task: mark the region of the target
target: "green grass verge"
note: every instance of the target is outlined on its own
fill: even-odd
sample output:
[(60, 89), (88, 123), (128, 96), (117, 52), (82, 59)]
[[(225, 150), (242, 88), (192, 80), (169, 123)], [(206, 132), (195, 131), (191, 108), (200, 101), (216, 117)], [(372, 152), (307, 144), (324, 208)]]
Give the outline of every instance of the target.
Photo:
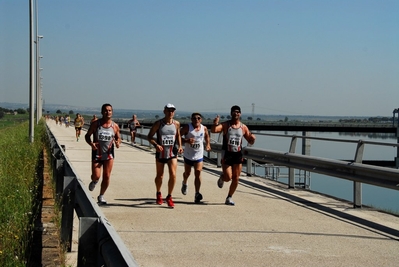
[(5, 116), (4, 117), (0, 119), (0, 130), (8, 127), (12, 127), (17, 125), (23, 122), (29, 121), (29, 114), (16, 114), (18, 115), (5, 114)]
[(35, 127), (33, 144), (29, 142), (29, 121), (25, 120), (26, 121), (0, 128), (0, 219), (0, 266), (25, 266), (29, 257), (29, 247), (33, 233), (33, 222), (35, 218), (39, 213), (37, 202), (38, 181), (37, 176), (37, 170), (42, 152), (46, 145), (46, 138), (45, 126), (43, 120)]

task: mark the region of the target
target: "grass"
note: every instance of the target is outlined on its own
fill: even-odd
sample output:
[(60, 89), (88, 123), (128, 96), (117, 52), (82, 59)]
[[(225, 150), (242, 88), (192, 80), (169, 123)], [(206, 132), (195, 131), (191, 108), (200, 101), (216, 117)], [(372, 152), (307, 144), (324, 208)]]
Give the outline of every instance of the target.
[(29, 121), (29, 114), (16, 114), (18, 115), (5, 114), (5, 116), (4, 117), (0, 119), (0, 130), (11, 126), (15, 126), (23, 122), (28, 121)]
[(6, 126), (2, 125), (0, 129), (0, 204), (0, 266), (25, 266), (29, 257), (29, 247), (33, 233), (33, 223), (35, 218), (39, 213), (36, 197), (38, 187), (37, 170), (39, 161), (46, 143), (45, 138), (46, 138), (44, 122), (42, 121), (35, 127), (33, 144), (29, 142), (29, 123), (27, 119), (22, 122), (11, 122)]

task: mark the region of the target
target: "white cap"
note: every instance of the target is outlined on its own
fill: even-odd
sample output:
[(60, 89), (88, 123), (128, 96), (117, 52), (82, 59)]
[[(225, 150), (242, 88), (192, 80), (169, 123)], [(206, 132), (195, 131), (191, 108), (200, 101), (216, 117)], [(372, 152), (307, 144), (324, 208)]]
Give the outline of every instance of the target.
[(169, 103), (167, 104), (166, 104), (164, 108), (167, 109), (176, 109), (174, 105), (170, 103)]

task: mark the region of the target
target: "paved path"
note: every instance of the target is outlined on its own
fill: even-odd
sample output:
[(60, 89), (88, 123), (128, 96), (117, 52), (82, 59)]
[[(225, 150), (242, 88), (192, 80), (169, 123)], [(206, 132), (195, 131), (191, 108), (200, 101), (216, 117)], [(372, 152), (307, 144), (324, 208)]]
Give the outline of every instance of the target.
[[(298, 189), (287, 189), (284, 185), (259, 178), (241, 176), (240, 184), (233, 198), (237, 206), (226, 206), (224, 202), (229, 184), (221, 190), (215, 185), (221, 169), (206, 163), (203, 173), (202, 193), (204, 197), (203, 204), (194, 204), (194, 191), (193, 176), (189, 178), (188, 194), (184, 196), (180, 191), (183, 169), (181, 158), (178, 165), (176, 186), (174, 192), (175, 208), (171, 209), (164, 205), (160, 206), (155, 204), (155, 167), (153, 151), (145, 147), (133, 147), (125, 142), (116, 152), (116, 157), (110, 186), (105, 196), (109, 204), (101, 207), (105, 215), (119, 234), (140, 266), (152, 267), (163, 266), (359, 266), (399, 266), (399, 217), (390, 215), (370, 209), (353, 209), (350, 204), (318, 194)], [(74, 137), (74, 129), (56, 126), (54, 122), (49, 122), (49, 126), (60, 143), (65, 146), (67, 156), (81, 179), (88, 185), (90, 181), (90, 148), (84, 141), (83, 136), (78, 143)], [(166, 196), (168, 175), (165, 176), (162, 192)], [(93, 198), (98, 197), (99, 185), (92, 193)], [(73, 253), (66, 256), (73, 262)], [(74, 243), (73, 252), (78, 247)]]

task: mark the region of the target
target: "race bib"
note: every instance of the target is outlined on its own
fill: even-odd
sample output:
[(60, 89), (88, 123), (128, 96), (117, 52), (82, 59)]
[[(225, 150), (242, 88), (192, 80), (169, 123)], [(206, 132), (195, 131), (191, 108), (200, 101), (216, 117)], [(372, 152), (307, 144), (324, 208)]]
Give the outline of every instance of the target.
[(174, 145), (175, 141), (175, 135), (163, 135), (162, 138), (162, 145), (165, 146), (169, 146)]
[(201, 145), (200, 143), (192, 143), (194, 144), (190, 144), (191, 148), (195, 150), (199, 150)]
[(106, 132), (106, 131), (104, 132), (100, 132), (98, 136), (99, 141), (109, 141), (113, 139), (112, 133), (110, 132)]
[(240, 138), (232, 136), (231, 136), (229, 140), (229, 145), (233, 147), (238, 147), (240, 144)]

